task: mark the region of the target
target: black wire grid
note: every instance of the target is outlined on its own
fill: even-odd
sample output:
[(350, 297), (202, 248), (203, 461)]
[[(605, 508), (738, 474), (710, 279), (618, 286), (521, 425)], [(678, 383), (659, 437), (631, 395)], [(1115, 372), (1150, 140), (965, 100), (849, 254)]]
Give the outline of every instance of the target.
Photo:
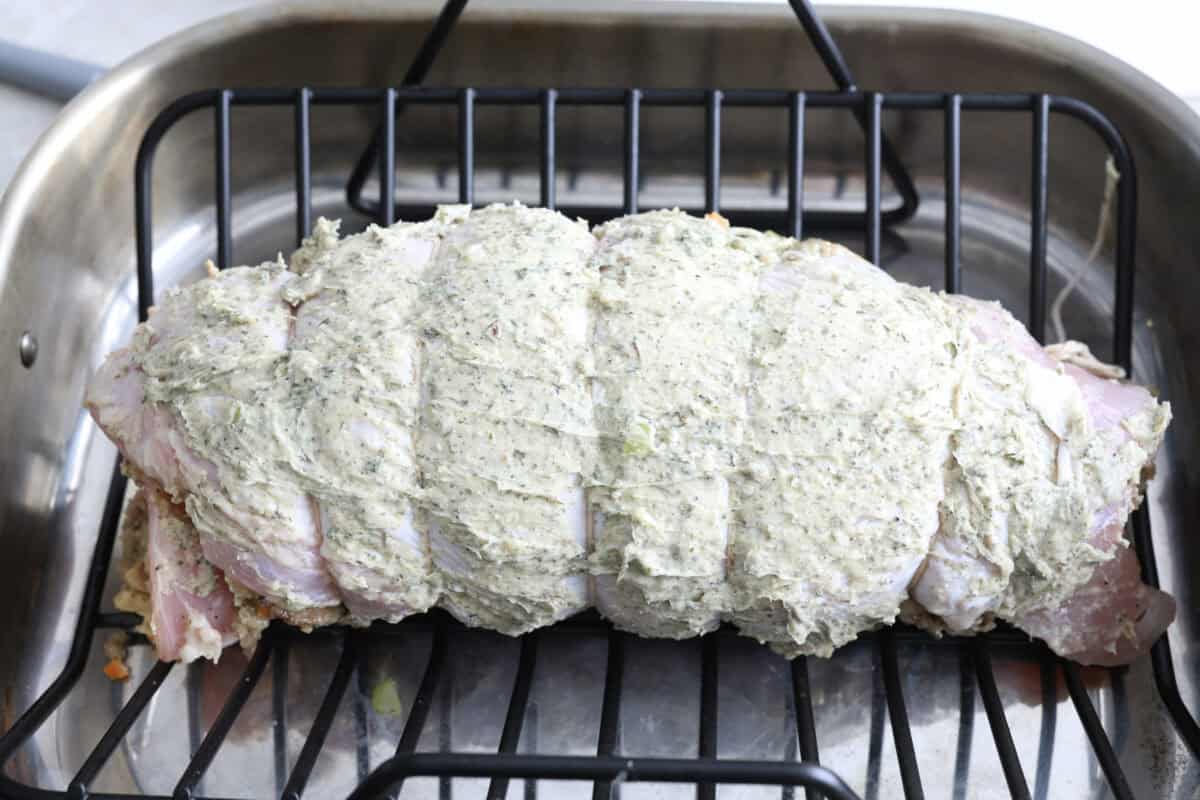
[[(467, 0), (451, 0), (441, 12), (400, 89), (218, 89), (185, 95), (159, 114), (144, 137), (136, 162), (136, 217), (139, 317), (144, 320), (153, 301), (151, 172), (154, 153), (164, 134), (183, 116), (205, 108), (214, 112), (218, 265), (232, 264), (230, 125), (233, 106), (290, 106), (295, 110), (296, 240), (308, 235), (311, 220), (310, 109), (313, 105), (375, 106), (382, 122), (347, 183), (348, 202), (384, 223), (431, 214), (433, 206), (397, 208), (394, 199), (396, 115), (407, 105), (457, 106), (459, 202), (473, 202), (474, 109), (483, 105), (524, 106), (540, 110), (540, 203), (555, 209), (556, 109), (560, 106), (613, 106), (624, 110), (624, 194), (622, 207), (561, 210), (600, 219), (638, 211), (639, 111), (643, 105), (701, 108), (705, 126), (705, 205), (703, 211), (720, 211), (721, 119), (725, 108), (774, 107), (788, 110), (787, 212), (751, 211), (731, 218), (801, 237), (804, 222), (817, 227), (856, 226), (865, 232), (866, 257), (878, 264), (884, 226), (911, 218), (919, 201), (914, 186), (880, 128), (884, 108), (940, 112), (945, 124), (945, 290), (958, 292), (960, 282), (960, 126), (963, 111), (1030, 114), (1032, 165), (1029, 328), (1041, 341), (1045, 323), (1049, 119), (1055, 113), (1077, 118), (1094, 130), (1108, 148), (1121, 178), (1118, 186), (1112, 358), (1128, 370), (1131, 366), (1136, 190), (1134, 163), (1125, 141), (1109, 119), (1082, 100), (1045, 94), (859, 92), (829, 34), (804, 0), (791, 3), (836, 83), (838, 91), (571, 89), (434, 89), (417, 87)], [(503, 800), (510, 778), (591, 781), (594, 800), (606, 800), (618, 780), (695, 783), (698, 800), (712, 800), (720, 782), (781, 785), (784, 799), (799, 785), (807, 796), (851, 800), (857, 796), (837, 775), (820, 765), (806, 659), (791, 662), (792, 697), (800, 761), (737, 761), (718, 758), (717, 656), (723, 631), (703, 640), (697, 759), (644, 758), (618, 752), (625, 636), (590, 614), (549, 630), (605, 626), (608, 654), (596, 755), (587, 757), (517, 754), (537, 657), (539, 633), (525, 636), (497, 754), (415, 751), (444, 672), (450, 638), (460, 627), (438, 612), (400, 625), (433, 625), (432, 651), (394, 756), (369, 773), (367, 759), (359, 758), (359, 783), (351, 798), (395, 797), (406, 777), (490, 777), (488, 800)], [(962, 653), (963, 714), (971, 714), (978, 688), (1009, 791), (1014, 798), (1032, 798), (993, 674), (992, 644), (1018, 649), (1042, 670), (1043, 746), (1054, 737), (1055, 688), (1059, 669), (1112, 794), (1120, 800), (1134, 796), (1076, 664), (1058, 658), (1013, 630), (1001, 628), (991, 634), (948, 642)], [(128, 629), (138, 621), (131, 615), (99, 611), (127, 481), (115, 468), (68, 659), (60, 675), (0, 740), (0, 771), (66, 699), (85, 668), (95, 634), (100, 629)], [(845, 109), (860, 119), (865, 135), (866, 202), (864, 212), (803, 213), (804, 119), (808, 108)], [(192, 729), (193, 756), (177, 783), (173, 798), (191, 798), (269, 663), (273, 666), (276, 719), (284, 719), (289, 630), (273, 625), (267, 632), (204, 738)], [(395, 626), (376, 625), (365, 631), (343, 631), (344, 649), (301, 752), (288, 771), (283, 724), (276, 725), (275, 774), (281, 798), (301, 798), (341, 701), (372, 638)], [(27, 786), (0, 772), (0, 796), (14, 799), (131, 797), (89, 792), (89, 788), (175, 665), (159, 661), (147, 674), (63, 792)], [(901, 685), (897, 640), (933, 644), (929, 637), (904, 625), (865, 636), (878, 648), (887, 710), (906, 799), (925, 797)], [(1200, 731), (1180, 695), (1165, 634), (1150, 651), (1154, 677), (1161, 700), (1193, 757), (1200, 758)], [(1145, 505), (1132, 515), (1131, 532), (1147, 584), (1159, 585)], [(1050, 760), (1039, 755), (1034, 781), (1035, 796), (1046, 797)], [(896, 208), (881, 209), (882, 173), (887, 172), (901, 200)], [(379, 199), (365, 198), (363, 188), (372, 169), (378, 169)], [(872, 751), (882, 742), (882, 705), (873, 723)], [(868, 795), (879, 790), (868, 775)]]

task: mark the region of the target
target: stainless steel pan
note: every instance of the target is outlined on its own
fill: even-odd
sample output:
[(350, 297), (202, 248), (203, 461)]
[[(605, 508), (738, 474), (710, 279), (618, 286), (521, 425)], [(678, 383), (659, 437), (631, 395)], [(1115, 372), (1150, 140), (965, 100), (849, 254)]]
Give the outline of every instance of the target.
[[(169, 38), (117, 68), (71, 102), (26, 161), (0, 206), (0, 658), (0, 719), (9, 724), (58, 672), (73, 628), (114, 453), (80, 408), (83, 387), (94, 365), (127, 335), (134, 320), (132, 178), (135, 149), (153, 114), (184, 92), (215, 86), (381, 85), (397, 81), (428, 23), (430, 9), (331, 3), (292, 4), (236, 14)], [(881, 89), (1036, 90), (1080, 97), (1109, 114), (1129, 138), (1140, 172), (1135, 363), (1138, 380), (1158, 386), (1177, 411), (1149, 498), (1162, 582), (1181, 602), (1171, 639), (1184, 700), (1200, 708), (1200, 546), (1195, 539), (1200, 317), (1192, 311), (1200, 280), (1200, 121), (1176, 98), (1120, 62), (1067, 38), (986, 16), (877, 9), (833, 9), (824, 14), (863, 86)], [(508, 4), (472, 6), (426, 82), (437, 85), (827, 88), (822, 70), (785, 8), (723, 4)], [(1023, 119), (968, 117), (963, 142), (965, 291), (1021, 308), (1027, 281), (1029, 134)], [(957, 797), (1008, 796), (983, 711), (954, 649), (906, 648), (904, 685), (926, 788)], [(823, 760), (867, 796), (897, 797), (900, 779), (888, 737), (872, 735), (884, 714), (872, 650), (853, 646), (833, 661), (811, 664)], [(1030, 786), (1050, 797), (1104, 796), (1105, 785), (1066, 695), (1000, 652), (997, 678)], [(98, 790), (167, 792), (238, 665), (234, 653), (217, 669), (176, 670), (97, 783)], [(164, 140), (155, 169), (155, 263), (159, 287), (193, 278), (214, 248), (210, 119), (185, 121)], [(239, 114), (234, 132), (235, 260), (251, 261), (292, 246), (290, 116), (282, 110)], [(1164, 716), (1145, 662), (1116, 681), (1098, 672), (1093, 695), (1138, 797), (1192, 796), (1200, 775)], [(639, 643), (632, 653), (621, 736), (626, 752), (692, 755), (697, 696), (691, 644)], [(1051, 292), (1082, 265), (1096, 225), (1104, 180), (1103, 149), (1084, 126), (1055, 120), (1050, 147)], [(774, 759), (789, 754), (789, 710), (774, 703), (788, 680), (782, 663), (748, 644), (736, 644), (723, 657), (721, 755)], [(936, 116), (889, 114), (886, 128), (929, 203), (884, 244), (888, 268), (905, 280), (941, 285), (941, 121)], [(451, 654), (453, 680), (438, 728), (456, 749), (493, 747), (512, 675), (513, 642), (479, 633)], [(595, 747), (594, 691), (604, 667), (595, 645), (562, 645), (534, 689), (535, 717), (521, 747), (579, 753)], [(95, 742), (128, 690), (102, 678), (100, 645), (71, 702), (20, 756), (16, 777), (60, 789)], [(687, 201), (701, 192), (702, 126), (682, 111), (643, 111), (644, 207)], [(490, 108), (478, 112), (478, 200), (536, 197), (533, 121)], [(560, 157), (573, 178), (566, 190), (582, 201), (620, 191), (620, 117), (590, 109), (560, 112)], [(785, 144), (785, 127), (764, 111), (725, 118), (725, 203), (763, 201)], [(209, 795), (271, 793), (271, 681), (265, 678), (203, 787)], [(858, 203), (859, 134), (851, 119), (814, 115), (808, 129), (809, 201), (826, 206)], [(342, 185), (371, 123), (360, 111), (322, 109), (314, 125), (314, 211), (364, 222), (345, 208)], [(348, 718), (336, 726), (310, 785), (318, 797), (351, 787), (361, 755), (376, 764), (394, 745), (400, 722), (375, 715), (365, 733)], [(441, 167), (454, 161), (448, 117), (425, 110), (406, 114), (401, 130), (400, 192), (437, 196)], [(284, 750), (294, 757), (338, 654), (325, 639), (294, 645), (290, 661)], [(1111, 264), (1093, 263), (1066, 308), (1069, 331), (1104, 348), (1111, 309)], [(418, 632), (371, 654), (363, 688), (386, 669), (395, 673), (402, 700), (414, 692), (429, 640)], [(689, 789), (629, 785), (624, 793), (686, 796)], [(32, 367), (22, 365), (22, 336), (39, 345)], [(412, 783), (413, 792), (437, 793), (433, 781)], [(480, 793), (479, 783), (462, 782), (456, 792)], [(553, 783), (540, 791), (586, 793)], [(1045, 689), (1062, 704), (1041, 707)]]

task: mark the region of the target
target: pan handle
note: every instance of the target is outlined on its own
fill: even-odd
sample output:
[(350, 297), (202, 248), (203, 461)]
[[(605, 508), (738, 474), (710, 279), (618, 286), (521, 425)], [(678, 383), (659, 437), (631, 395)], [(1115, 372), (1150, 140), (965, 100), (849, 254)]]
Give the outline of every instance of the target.
[(60, 102), (67, 102), (105, 72), (105, 68), (92, 64), (26, 47), (4, 40), (0, 40), (0, 83), (8, 84)]

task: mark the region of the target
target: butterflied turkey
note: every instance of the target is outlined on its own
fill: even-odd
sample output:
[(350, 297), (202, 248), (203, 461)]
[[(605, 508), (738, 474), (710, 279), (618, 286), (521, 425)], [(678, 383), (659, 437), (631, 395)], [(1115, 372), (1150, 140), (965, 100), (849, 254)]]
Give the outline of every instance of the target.
[[(323, 220), (290, 260), (231, 269), (166, 293), (127, 347), (110, 355), (90, 386), (87, 403), (147, 495), (150, 545), (124, 599), (149, 620), (148, 629), (164, 659), (214, 658), (234, 638), (248, 645), (272, 616), (304, 627), (398, 619), (439, 605), (466, 623), (517, 635), (593, 607), (623, 629), (647, 636), (688, 637), (728, 622), (786, 655), (827, 655), (862, 632), (902, 618), (936, 632), (970, 633), (1006, 620), (1081, 663), (1127, 663), (1145, 650), (1174, 618), (1172, 598), (1143, 584), (1122, 530), (1141, 493), (1171, 413), (1146, 390), (1120, 380), (1076, 343), (1042, 348), (1000, 306), (901, 284), (840, 246), (732, 228), (721, 219), (660, 210), (616, 219), (594, 230), (549, 210), (499, 204), (485, 209), (444, 206), (433, 219), (338, 237), (336, 224)], [(144, 511), (126, 527), (145, 532)]]

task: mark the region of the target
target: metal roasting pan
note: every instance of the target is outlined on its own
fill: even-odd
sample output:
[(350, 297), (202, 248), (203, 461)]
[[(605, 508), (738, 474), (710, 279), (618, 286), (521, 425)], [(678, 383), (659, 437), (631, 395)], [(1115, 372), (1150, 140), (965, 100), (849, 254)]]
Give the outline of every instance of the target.
[[(380, 632), (277, 636), (272, 655), (249, 661), (232, 651), (216, 666), (156, 667), (148, 647), (131, 650), (132, 682), (114, 685), (102, 676), (104, 629), (96, 633), (79, 683), (5, 766), (0, 796), (51, 797), (66, 789), (142, 680), (163, 681), (121, 740), (71, 796), (171, 795), (207, 735), (232, 721), (205, 774), (175, 796), (264, 797), (304, 784), (306, 797), (344, 796), (394, 752), (409, 719), (426, 713), (425, 726), (402, 742), (419, 750), (491, 753), (506, 743), (522, 754), (595, 756), (599, 745), (631, 757), (799, 760), (796, 672), (752, 642), (723, 634), (684, 644), (611, 637), (601, 624), (585, 620), (522, 642), (459, 628), (436, 616)], [(137, 318), (133, 161), (144, 133), (159, 111), (188, 92), (217, 87), (372, 87), (397, 85), (437, 11), (435, 5), (289, 3), (231, 15), (178, 34), (128, 60), (73, 100), (23, 164), (0, 205), (0, 731), (11, 727), (61, 672), (74, 636), (116, 454), (80, 407), (85, 383), (104, 355), (124, 341)], [(1200, 346), (1200, 120), (1183, 103), (1130, 67), (1070, 38), (992, 17), (939, 11), (838, 8), (821, 12), (862, 88), (887, 92), (1042, 92), (1081, 99), (1107, 115), (1123, 133), (1137, 166), (1136, 275), (1132, 353), (1136, 377), (1171, 401), (1176, 413), (1147, 500), (1160, 581), (1180, 602), (1169, 640), (1182, 701), (1200, 709), (1200, 542), (1196, 541)], [(924, 797), (1019, 797), (993, 734), (1000, 706), (1030, 797), (1200, 797), (1200, 766), (1165, 710), (1147, 658), (1122, 671), (1062, 671), (1012, 635), (980, 644), (897, 635), (850, 645), (829, 661), (809, 659), (805, 667), (821, 761), (864, 798), (916, 797), (908, 769), (918, 767)], [(469, 7), (424, 83), (444, 87), (541, 87), (833, 89), (810, 43), (785, 4), (479, 2)], [(1024, 312), (1029, 294), (1032, 114), (962, 113), (962, 290)], [(1084, 275), (1065, 307), (1066, 330), (1106, 356), (1112, 351), (1113, 248), (1086, 265), (1103, 196), (1105, 148), (1093, 129), (1074, 119), (1052, 114), (1047, 138), (1049, 296), (1080, 268)], [(182, 119), (162, 138), (153, 167), (153, 262), (157, 287), (193, 280), (217, 252), (213, 117), (202, 113)], [(292, 108), (238, 108), (231, 122), (231, 261), (254, 262), (293, 248), (296, 235)], [(922, 197), (913, 219), (885, 228), (878, 243), (883, 266), (902, 280), (942, 287), (944, 237), (943, 116), (935, 111), (883, 110), (883, 128)], [(787, 109), (726, 108), (721, 119), (721, 202), (728, 214), (786, 207)], [(558, 204), (575, 208), (622, 206), (622, 108), (563, 107), (557, 113)], [(648, 106), (641, 109), (640, 207), (705, 205), (705, 110)], [(445, 798), (501, 797), (772, 798), (804, 792), (774, 785), (524, 780), (515, 766), (512, 780), (411, 778), (403, 795)], [(539, 115), (526, 109), (480, 105), (475, 112), (475, 201), (539, 199)], [(456, 110), (421, 105), (397, 119), (396, 202), (398, 210), (457, 199)], [(805, 212), (864, 208), (863, 133), (847, 111), (810, 109), (805, 124)], [(376, 120), (368, 107), (314, 105), (310, 111), (312, 211), (361, 228), (369, 219), (346, 206), (345, 181)], [(1069, 694), (1091, 699), (1124, 780), (1112, 783)], [(366, 699), (382, 681), (394, 682), (402, 713), (379, 714)], [(898, 694), (905, 700), (915, 766), (893, 738)], [(864, 250), (862, 233), (805, 228)], [(997, 693), (980, 692), (981, 647), (985, 648)], [(436, 693), (419, 692), (431, 659), (440, 668)], [(616, 691), (620, 719), (602, 719), (604, 696)], [(614, 641), (624, 664), (619, 688), (610, 681)], [(219, 712), (241, 690), (245, 702), (234, 721)], [(510, 705), (515, 689), (528, 695), (514, 730)], [(346, 690), (338, 703), (322, 703), (332, 682)], [(886, 675), (880, 660), (890, 650), (901, 670)], [(112, 569), (101, 609), (107, 611), (119, 570)], [(898, 200), (886, 180), (880, 202), (888, 208)], [(305, 780), (284, 786), (299, 763)], [(719, 701), (719, 721), (700, 710)]]

